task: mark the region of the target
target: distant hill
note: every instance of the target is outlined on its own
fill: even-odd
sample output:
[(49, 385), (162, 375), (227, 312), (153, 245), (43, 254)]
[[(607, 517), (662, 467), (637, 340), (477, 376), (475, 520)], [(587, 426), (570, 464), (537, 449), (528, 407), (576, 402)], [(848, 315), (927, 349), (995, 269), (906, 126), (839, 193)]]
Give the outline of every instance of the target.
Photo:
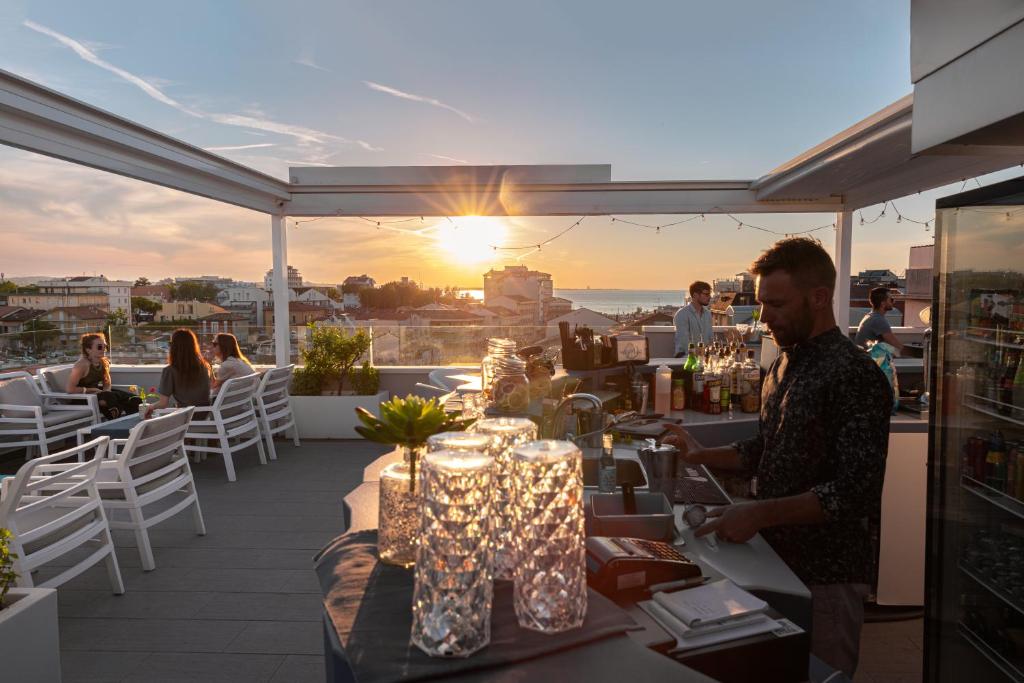
[(56, 279), (55, 276), (34, 275), (32, 276), (9, 277), (3, 278), (20, 286), (34, 284), (44, 280)]

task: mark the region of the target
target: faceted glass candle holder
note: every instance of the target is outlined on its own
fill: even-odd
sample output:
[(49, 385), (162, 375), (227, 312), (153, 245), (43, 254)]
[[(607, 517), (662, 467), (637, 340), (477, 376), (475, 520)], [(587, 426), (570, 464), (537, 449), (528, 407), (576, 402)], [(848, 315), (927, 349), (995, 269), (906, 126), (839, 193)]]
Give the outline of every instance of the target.
[(425, 454), (421, 467), (421, 521), (416, 561), (411, 642), (432, 657), (467, 657), (490, 642), (490, 624), (493, 590), (490, 528), (493, 458), (478, 452), (442, 450)]
[[(415, 562), (417, 542), (419, 530), (419, 493), (417, 482), (413, 480), (412, 459), (418, 459), (420, 452), (404, 448), (404, 460), (387, 466), (379, 473), (378, 554), (381, 561), (388, 564), (406, 567), (411, 567)], [(415, 478), (419, 478), (418, 471)]]
[(580, 450), (569, 441), (539, 440), (517, 447), (514, 451), (515, 473), (514, 477), (515, 515), (514, 538), (516, 563), (514, 569), (514, 607), (520, 626), (546, 633), (556, 633), (581, 626), (586, 613), (587, 602), (585, 562), (582, 457)]
[(513, 494), (514, 463), (513, 458), (513, 448), (537, 439), (537, 425), (527, 418), (500, 417), (480, 420), (470, 427), (472, 432), (489, 436), (491, 443), (487, 452), (495, 458), (492, 531), (494, 535), (494, 579), (499, 580), (512, 580), (514, 567), (516, 563), (513, 542), (513, 509), (518, 500)]
[(460, 432), (444, 432), (430, 436), (427, 440), (427, 450), (431, 452), (445, 450), (449, 450), (461, 452), (472, 452), (485, 453), (490, 445), (491, 439), (487, 434), (462, 431)]

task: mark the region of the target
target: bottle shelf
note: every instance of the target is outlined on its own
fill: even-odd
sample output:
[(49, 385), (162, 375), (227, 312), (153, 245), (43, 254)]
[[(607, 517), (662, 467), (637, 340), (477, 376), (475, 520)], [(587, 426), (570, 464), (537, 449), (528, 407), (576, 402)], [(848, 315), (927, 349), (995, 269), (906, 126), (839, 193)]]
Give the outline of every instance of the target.
[(991, 646), (981, 637), (960, 621), (957, 626), (961, 636), (996, 667), (1012, 680), (1018, 683), (1024, 683), (1024, 671)]
[(974, 569), (961, 560), (958, 564), (959, 569), (965, 574), (996, 597), (1018, 612), (1024, 615), (1024, 607), (1020, 604), (1011, 596), (1001, 589), (991, 584), (985, 579)]
[[(965, 401), (962, 405), (976, 412), (987, 415), (1000, 420), (1023, 427), (1024, 427), (1024, 420), (1014, 418), (1000, 413), (986, 407), (981, 406), (971, 402)], [(987, 401), (993, 401), (993, 399), (984, 399), (971, 394), (967, 395), (971, 397)], [(995, 401), (998, 405), (1009, 405), (1002, 403)]]
[[(1024, 350), (1024, 343), (1020, 343), (991, 339), (977, 334), (978, 331), (991, 331), (986, 328), (968, 327), (963, 333), (963, 338), (969, 341), (1001, 348), (1015, 349)], [(1017, 331), (1011, 332), (1004, 331), (1002, 335), (1017, 338), (1024, 337), (1024, 332)]]
[(979, 498), (988, 502), (1024, 520), (1024, 503), (986, 484), (966, 475), (961, 475), (961, 487)]

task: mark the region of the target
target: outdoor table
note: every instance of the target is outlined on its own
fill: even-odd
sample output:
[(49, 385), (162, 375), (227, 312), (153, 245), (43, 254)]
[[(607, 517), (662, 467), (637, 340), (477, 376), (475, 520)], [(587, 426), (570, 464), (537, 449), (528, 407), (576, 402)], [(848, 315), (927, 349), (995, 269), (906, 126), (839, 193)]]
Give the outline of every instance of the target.
[(137, 425), (142, 420), (138, 413), (134, 413), (112, 420), (95, 425), (82, 428), (77, 431), (77, 439), (78, 445), (82, 445), (83, 443), (91, 438), (102, 436), (107, 436), (112, 439), (123, 439), (128, 437), (131, 429)]

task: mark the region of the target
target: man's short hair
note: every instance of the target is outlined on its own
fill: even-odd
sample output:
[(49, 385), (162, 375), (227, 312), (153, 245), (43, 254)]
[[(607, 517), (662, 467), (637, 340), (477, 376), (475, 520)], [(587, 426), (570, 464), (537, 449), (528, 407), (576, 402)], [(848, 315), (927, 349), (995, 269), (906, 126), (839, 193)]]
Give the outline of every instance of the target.
[(887, 300), (890, 295), (890, 289), (884, 286), (880, 286), (870, 290), (869, 295), (869, 299), (873, 308), (878, 308)]
[(689, 293), (691, 297), (695, 296), (699, 293), (706, 291), (710, 292), (711, 288), (710, 284), (706, 282), (698, 280), (689, 285)]
[(826, 287), (829, 291), (834, 292), (836, 283), (836, 270), (831, 258), (817, 240), (797, 237), (784, 239), (777, 242), (769, 249), (764, 252), (751, 264), (750, 271), (756, 276), (766, 276), (778, 270), (788, 273), (800, 289), (810, 289), (816, 287)]

